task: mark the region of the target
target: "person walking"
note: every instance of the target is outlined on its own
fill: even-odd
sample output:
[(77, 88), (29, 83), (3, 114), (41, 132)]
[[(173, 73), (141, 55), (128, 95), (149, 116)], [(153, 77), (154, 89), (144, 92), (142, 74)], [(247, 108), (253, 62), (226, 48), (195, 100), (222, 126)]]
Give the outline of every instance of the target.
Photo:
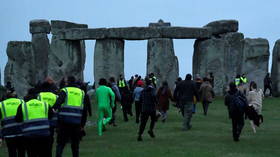
[[(43, 84), (42, 82), (40, 89), (39, 88), (40, 93), (38, 95), (37, 99), (48, 104), (51, 107), (53, 107), (56, 101), (58, 96), (56, 94), (56, 90), (55, 86), (53, 86), (50, 82), (46, 81)], [(54, 141), (54, 135), (55, 129), (57, 126), (57, 112), (54, 112), (51, 120), (50, 121), (50, 150), (51, 148), (50, 154), (51, 152), (50, 156), (52, 156), (52, 148)]]
[(268, 72), (264, 79), (264, 95), (266, 95), (266, 92), (268, 88), (269, 90), (269, 96), (272, 96), (272, 83), (271, 78), (269, 73)]
[(262, 101), (264, 97), (263, 91), (261, 89), (257, 89), (257, 85), (253, 80), (250, 84), (250, 90), (247, 96), (248, 104), (249, 105), (248, 114), (247, 114), (250, 121), (250, 123), (254, 133), (256, 133), (256, 126), (258, 126), (263, 122), (262, 109)]
[(124, 87), (122, 91), (122, 98), (121, 102), (123, 114), (124, 121), (127, 122), (128, 120), (128, 116), (126, 115), (130, 114), (128, 115), (133, 116), (132, 111), (132, 102), (133, 104), (132, 94), (130, 90), (129, 91), (128, 87)]
[[(199, 75), (200, 74), (197, 74), (195, 80), (196, 87), (197, 91), (199, 91), (202, 84), (203, 82), (203, 81)], [(194, 99), (193, 108), (193, 112), (192, 110), (193, 114), (196, 113), (196, 105), (198, 102), (197, 100), (196, 102), (196, 97), (194, 97), (195, 101)], [(199, 92), (199, 97), (201, 97), (201, 93)]]
[(85, 135), (84, 128), (87, 118), (87, 111), (88, 107), (86, 107), (87, 103), (82, 103), (86, 101), (84, 91), (80, 89), (80, 88), (74, 76), (68, 76), (64, 88), (61, 89), (58, 95), (58, 98), (53, 108), (53, 109), (58, 111), (57, 141), (56, 152), (56, 157), (61, 157), (63, 152), (64, 148), (68, 141), (71, 141), (72, 157), (79, 157), (79, 147), (80, 141), (83, 135)]
[(173, 98), (171, 91), (171, 90), (168, 85), (167, 81), (164, 81), (162, 84), (162, 85), (159, 89), (157, 93), (158, 104), (157, 107), (158, 110), (161, 114), (162, 118), (162, 122), (165, 122), (167, 118), (167, 112), (169, 109), (169, 101), (174, 99)]
[(112, 108), (114, 108), (115, 104), (114, 105), (115, 99), (115, 95), (111, 88), (107, 87), (107, 83), (106, 79), (102, 78), (99, 81), (99, 86), (96, 91), (96, 101), (98, 108), (98, 123), (97, 121), (98, 135), (102, 137), (102, 133), (105, 128), (105, 125), (111, 121), (112, 117)]
[(116, 122), (116, 117), (115, 113), (116, 115), (117, 105), (117, 101), (121, 102), (121, 94), (117, 85), (115, 82), (115, 78), (114, 77), (110, 77), (109, 80), (110, 84), (109, 82), (109, 87), (111, 88), (115, 95), (115, 99), (114, 104), (115, 104), (113, 108), (112, 109), (112, 118), (110, 122), (108, 123), (111, 124), (114, 126), (117, 126), (115, 120)]
[(199, 90), (199, 93), (201, 93), (201, 97), (200, 97), (202, 102), (204, 114), (206, 117), (208, 110), (209, 104), (212, 103), (213, 100), (215, 95), (212, 87), (208, 78), (204, 77), (206, 78), (203, 78), (203, 84), (202, 82), (201, 86)]
[(4, 139), (6, 142), (8, 150), (8, 156), (11, 157), (24, 157), (25, 155), (25, 151), (23, 142), (24, 142), (22, 134), (22, 127), (21, 123), (17, 123), (15, 118), (16, 116), (17, 110), (20, 105), (24, 103), (24, 101), (20, 99), (18, 99), (14, 91), (7, 91), (9, 92), (5, 95), (7, 99), (1, 102), (0, 107), (0, 118), (2, 126), (2, 130), (0, 130)]
[(140, 101), (142, 105), (141, 116), (141, 121), (139, 127), (138, 136), (137, 141), (142, 141), (142, 135), (145, 129), (146, 124), (150, 116), (151, 120), (150, 127), (148, 133), (149, 134), (151, 138), (155, 138), (155, 135), (153, 131), (156, 121), (156, 103), (157, 105), (156, 90), (154, 86), (153, 88), (152, 81), (148, 78), (145, 79), (146, 86), (141, 93), (140, 97)]
[(133, 98), (135, 103), (135, 107), (136, 121), (137, 125), (139, 122), (140, 117), (141, 113), (141, 110), (142, 106), (140, 101), (140, 97), (141, 93), (143, 90), (143, 88), (144, 84), (142, 80), (140, 80), (137, 82), (137, 86), (134, 90), (133, 94)]
[(176, 95), (176, 101), (180, 101), (179, 102), (183, 107), (184, 114), (183, 127), (183, 131), (186, 131), (191, 129), (192, 127), (191, 123), (192, 113), (193, 101), (194, 95), (199, 101), (198, 93), (196, 87), (195, 82), (190, 79), (192, 79), (192, 75), (191, 74), (187, 74), (184, 81), (180, 82), (176, 87), (175, 92), (174, 90), (174, 95)]
[(244, 115), (248, 105), (246, 98), (237, 88), (235, 83), (233, 82), (232, 81), (229, 85), (229, 90), (226, 96), (225, 95), (225, 100), (224, 102), (228, 109), (229, 113), (229, 117), (231, 118), (232, 122), (232, 130), (233, 140), (237, 142), (238, 141), (242, 130), (244, 126)]
[(16, 119), (17, 122), (23, 122), (22, 132), (23, 134), (24, 140), (24, 144), (26, 148), (28, 156), (29, 157), (50, 157), (51, 152), (50, 145), (50, 131), (49, 120), (51, 120), (53, 112), (51, 108), (48, 104), (41, 101), (37, 99), (38, 89), (32, 88), (28, 90), (28, 95), (24, 97), (24, 103), (20, 104), (17, 110)]

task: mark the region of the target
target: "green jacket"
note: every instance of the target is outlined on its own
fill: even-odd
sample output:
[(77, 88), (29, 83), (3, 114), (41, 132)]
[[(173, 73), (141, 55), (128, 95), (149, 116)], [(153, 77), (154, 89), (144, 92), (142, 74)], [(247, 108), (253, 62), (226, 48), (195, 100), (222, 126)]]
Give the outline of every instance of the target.
[(115, 106), (114, 101), (115, 103), (115, 95), (113, 91), (112, 92), (111, 88), (107, 87), (102, 85), (103, 86), (98, 87), (96, 91), (96, 100), (99, 108), (101, 107), (105, 107), (105, 108), (109, 107), (113, 107)]

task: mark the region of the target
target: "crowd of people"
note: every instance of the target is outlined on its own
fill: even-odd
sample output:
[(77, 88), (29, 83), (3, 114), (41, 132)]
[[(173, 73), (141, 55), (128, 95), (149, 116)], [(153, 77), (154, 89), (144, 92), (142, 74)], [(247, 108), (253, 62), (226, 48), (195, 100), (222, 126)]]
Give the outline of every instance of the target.
[[(6, 97), (0, 104), (0, 116), (2, 128), (0, 137), (5, 140), (8, 148), (9, 157), (20, 156), (24, 157), (26, 152), (29, 157), (51, 157), (55, 134), (57, 134), (56, 145), (56, 157), (61, 157), (66, 144), (70, 141), (73, 157), (79, 156), (79, 144), (83, 136), (86, 135), (84, 128), (87, 121), (87, 117), (92, 115), (90, 98), (87, 92), (88, 88), (87, 83), (77, 80), (72, 76), (60, 80), (59, 89), (49, 76), (43, 83), (39, 83), (33, 88), (29, 89), (27, 95), (22, 99), (18, 98), (11, 84), (8, 83)], [(191, 118), (196, 112), (196, 105), (201, 101), (203, 109), (203, 114), (207, 117), (209, 106), (215, 98), (214, 87), (214, 77), (212, 72), (202, 79), (198, 74), (193, 79), (191, 74), (187, 74), (184, 80), (180, 77), (175, 81), (175, 85), (172, 89), (166, 80), (158, 87), (157, 83), (158, 81), (155, 75), (152, 73), (143, 78), (139, 75), (132, 76), (127, 82), (121, 74), (118, 78), (111, 77), (107, 80), (106, 78), (101, 78), (95, 91), (98, 117), (97, 122), (97, 132), (99, 136), (103, 135), (107, 125), (117, 126), (116, 115), (119, 106), (123, 114), (123, 121), (126, 122), (133, 116), (132, 105), (135, 104), (135, 123), (139, 124), (137, 141), (143, 141), (143, 135), (149, 117), (151, 121), (147, 132), (152, 139), (156, 137), (154, 130), (156, 122), (160, 120), (164, 123), (168, 120), (168, 111), (170, 106), (170, 102), (179, 109), (183, 117), (182, 131), (189, 131), (192, 127)], [(234, 141), (238, 141), (243, 127), (245, 117), (248, 117), (253, 130), (256, 134), (256, 126), (260, 126), (263, 121), (262, 110), (262, 101), (264, 97), (263, 91), (257, 88), (257, 84), (251, 81), (247, 90), (248, 80), (245, 75), (238, 75), (233, 82), (228, 85), (228, 90), (226, 94), (224, 102), (228, 109), (229, 117), (232, 121), (232, 132)], [(268, 73), (265, 86), (269, 89), (270, 82)]]

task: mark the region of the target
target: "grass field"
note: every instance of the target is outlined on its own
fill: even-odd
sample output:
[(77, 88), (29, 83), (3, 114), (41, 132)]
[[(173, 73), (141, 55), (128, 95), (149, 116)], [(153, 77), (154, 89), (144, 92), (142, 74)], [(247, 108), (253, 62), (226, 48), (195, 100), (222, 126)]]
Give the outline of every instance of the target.
[[(226, 107), (223, 104), (223, 99), (219, 98), (210, 105), (208, 117), (203, 115), (201, 104), (197, 105), (198, 112), (193, 116), (192, 123), (192, 129), (185, 132), (181, 131), (182, 122), (182, 118), (177, 109), (171, 106), (168, 119), (164, 124), (160, 120), (156, 124), (155, 130), (156, 138), (152, 140), (147, 133), (149, 122), (146, 128), (142, 142), (136, 142), (137, 136), (138, 126), (135, 122), (135, 117), (131, 117), (129, 122), (123, 122), (122, 116), (120, 108), (118, 108), (117, 123), (118, 127), (107, 126), (107, 130), (102, 137), (97, 136), (97, 130), (96, 125), (86, 127), (87, 135), (80, 144), (80, 156), (85, 157), (168, 157), (172, 156), (177, 157), (262, 157), (280, 157), (280, 117), (279, 113), (280, 107), (280, 103), (279, 98), (269, 98), (265, 99), (263, 108), (264, 122), (257, 130), (257, 134), (253, 133), (248, 120), (245, 123), (245, 127), (241, 135), (239, 143), (232, 140), (231, 126), (231, 122), (228, 118)], [(0, 157), (7, 157), (7, 150), (4, 144), (0, 150)], [(64, 152), (64, 157), (71, 157), (70, 145), (68, 144)], [(94, 116), (89, 121), (96, 122), (96, 110), (94, 110)]]

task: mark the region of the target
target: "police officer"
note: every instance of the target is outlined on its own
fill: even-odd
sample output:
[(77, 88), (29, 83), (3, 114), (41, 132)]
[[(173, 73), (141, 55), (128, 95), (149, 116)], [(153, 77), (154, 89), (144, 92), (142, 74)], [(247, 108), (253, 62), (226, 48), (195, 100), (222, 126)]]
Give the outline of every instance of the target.
[(149, 78), (152, 83), (152, 84), (156, 89), (157, 85), (157, 79), (155, 75), (153, 74), (155, 73), (150, 73)]
[(28, 94), (24, 99), (25, 103), (22, 104), (18, 107), (16, 117), (16, 121), (19, 122), (23, 122), (22, 132), (24, 137), (24, 143), (26, 147), (27, 151), (28, 157), (49, 157), (50, 151), (50, 131), (49, 120), (52, 116), (53, 113), (49, 105), (37, 99), (38, 89), (32, 88), (28, 90)]
[(61, 157), (63, 152), (63, 150), (67, 142), (70, 140), (71, 142), (72, 153), (73, 157), (78, 157), (79, 155), (79, 145), (81, 138), (83, 132), (84, 135), (84, 127), (86, 122), (87, 114), (87, 108), (88, 107), (84, 106), (85, 95), (84, 91), (80, 89), (76, 81), (75, 77), (71, 76), (69, 76), (66, 81), (65, 87), (60, 90), (59, 96), (54, 106), (54, 110), (58, 109), (58, 123), (56, 155), (56, 157)]
[[(40, 88), (40, 93), (38, 95), (37, 99), (46, 103), (51, 107), (53, 107), (56, 101), (58, 96), (54, 93), (56, 93), (55, 89), (53, 85), (47, 81), (43, 83)], [(54, 113), (51, 120), (50, 121), (50, 150), (51, 148), (50, 154), (51, 152), (50, 156), (52, 156), (52, 147), (54, 140), (54, 133), (55, 129), (57, 126), (57, 114), (55, 111)]]
[(9, 157), (24, 157), (25, 155), (25, 151), (23, 143), (23, 139), (21, 129), (21, 123), (16, 123), (15, 118), (18, 106), (23, 103), (23, 100), (17, 98), (16, 94), (13, 92), (9, 91), (7, 94), (7, 99), (1, 102), (0, 107), (0, 116), (2, 128), (2, 133), (5, 140), (7, 144)]

